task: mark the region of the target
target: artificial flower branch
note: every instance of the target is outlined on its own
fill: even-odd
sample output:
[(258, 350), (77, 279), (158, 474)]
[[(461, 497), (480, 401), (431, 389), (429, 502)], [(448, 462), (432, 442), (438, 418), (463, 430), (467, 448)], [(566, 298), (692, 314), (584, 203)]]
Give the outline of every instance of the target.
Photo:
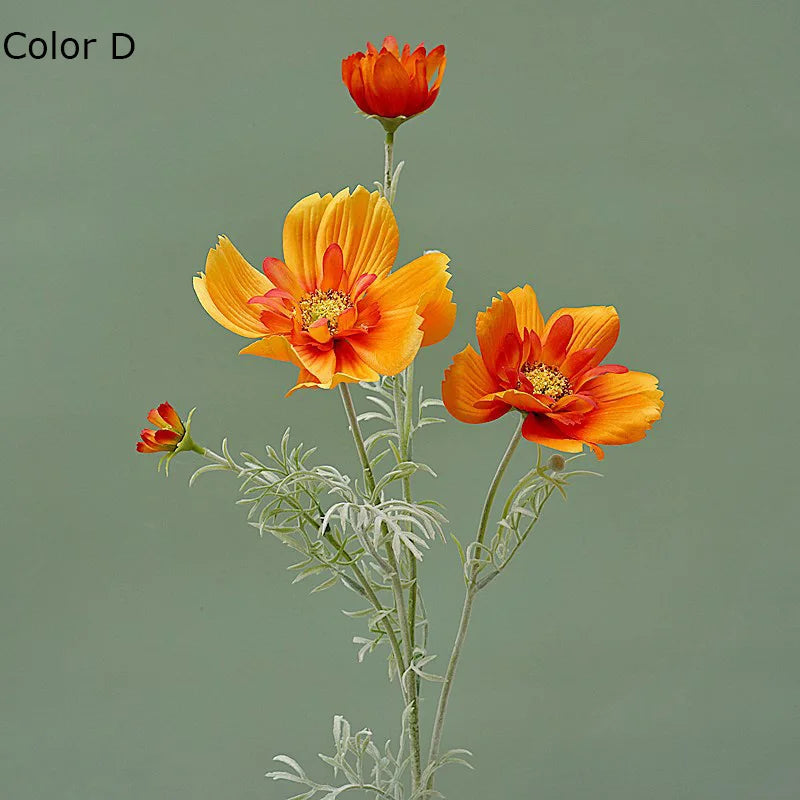
[[(234, 461), (224, 439), (221, 454), (196, 444), (190, 433), (191, 411), (184, 422), (168, 402), (151, 410), (136, 450), (160, 455), (165, 468), (179, 453), (194, 452), (210, 462), (194, 471), (190, 484), (207, 471), (227, 471), (240, 477), (239, 503), (248, 508), (248, 523), (299, 553), (294, 582), (322, 579), (311, 593), (343, 585), (367, 606), (344, 614), (367, 622), (367, 635), (354, 636), (359, 661), (386, 643), (390, 679), (397, 678), (403, 705), (396, 747), (378, 746), (368, 728), (354, 732), (342, 716), (333, 718), (334, 754), (319, 756), (344, 782), (338, 785), (315, 781), (288, 755), (274, 757), (283, 767), (267, 776), (304, 787), (292, 800), (333, 800), (356, 789), (386, 800), (431, 800), (438, 771), (446, 765), (468, 764), (466, 749), (441, 751), (445, 718), (477, 594), (506, 569), (537, 526), (549, 497), (565, 493), (572, 477), (597, 473), (566, 468), (587, 447), (602, 459), (603, 447), (638, 442), (661, 415), (663, 404), (655, 376), (605, 362), (619, 335), (619, 318), (613, 306), (558, 309), (546, 322), (530, 284), (500, 293), (476, 319), (477, 350), (470, 345), (455, 355), (442, 383), (442, 400), (414, 396), (414, 362), (421, 348), (441, 342), (452, 330), (455, 314), (446, 254), (433, 250), (396, 269), (399, 235), (393, 208), (402, 161), (394, 167), (394, 136), (399, 126), (428, 110), (437, 98), (446, 63), (444, 47), (413, 49), (387, 36), (380, 49), (370, 45), (342, 61), (342, 78), (359, 110), (383, 126), (383, 180), (372, 193), (361, 187), (332, 194), (310, 194), (294, 204), (284, 220), (282, 258), (266, 257), (259, 272), (224, 236), (208, 254), (204, 271), (194, 279), (195, 294), (210, 318), (250, 342), (239, 352), (294, 365), (299, 372), (287, 396), (301, 389), (339, 389), (362, 472), (358, 481), (330, 465), (312, 463), (313, 448), (290, 444), (288, 429), (277, 447), (266, 446), (266, 459), (244, 452)], [(464, 548), (454, 534), (466, 584), (462, 612), (444, 677), (428, 673), (428, 619), (419, 584), (419, 566), (431, 540), (447, 541), (447, 520), (433, 501), (414, 499), (411, 480), (418, 471), (434, 471), (413, 459), (413, 438), (424, 426), (445, 421), (426, 410), (442, 404), (454, 419), (471, 424), (489, 423), (513, 410), (519, 421), (488, 487), (473, 541)], [(497, 518), (492, 522), (501, 484), (522, 438), (536, 444), (536, 463), (513, 485)], [(441, 683), (426, 762), (421, 755), (420, 698), (423, 681)], [(349, 385), (358, 383), (377, 410), (358, 413)], [(570, 459), (556, 453), (543, 463), (542, 447), (575, 454)], [(378, 421), (380, 429), (365, 435), (362, 423)]]

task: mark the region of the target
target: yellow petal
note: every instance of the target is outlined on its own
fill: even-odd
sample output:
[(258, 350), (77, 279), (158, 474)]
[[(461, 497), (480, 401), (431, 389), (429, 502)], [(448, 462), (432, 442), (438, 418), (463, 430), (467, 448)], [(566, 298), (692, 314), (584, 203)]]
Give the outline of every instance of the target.
[(372, 369), (383, 375), (395, 375), (407, 367), (417, 354), (423, 338), (420, 326), (422, 319), (417, 313), (415, 304), (401, 308), (381, 309), (381, 316), (379, 322), (367, 332), (348, 337), (348, 341), (360, 359)]
[(193, 279), (194, 290), (202, 306), (213, 319), (229, 330), (242, 336), (252, 338), (263, 336), (268, 331), (259, 318), (260, 310), (256, 305), (247, 305), (250, 298), (264, 294), (274, 287), (269, 280), (246, 261), (226, 236), (220, 236), (217, 246), (209, 251), (206, 262), (206, 271)]
[(450, 259), (446, 254), (439, 252), (432, 252), (424, 255), (375, 282), (368, 292), (368, 297), (377, 302), (381, 308), (385, 308), (418, 304), (418, 312), (422, 319), (421, 329), (423, 333), (422, 346), (432, 345), (444, 339), (452, 329), (456, 313), (456, 306), (452, 301), (453, 293), (446, 287), (451, 275), (446, 269)]
[(285, 337), (278, 335), (271, 335), (252, 343), (241, 350), (239, 354), (249, 354), (292, 363), (299, 366), (300, 362), (293, 349)]
[(284, 261), (291, 272), (296, 275), (304, 291), (313, 291), (321, 277), (322, 254), (317, 258), (316, 243), (321, 222), (325, 212), (332, 200), (332, 195), (321, 196), (316, 192), (299, 201), (289, 212), (284, 223), (283, 234), (283, 243)]
[(380, 276), (389, 271), (397, 255), (399, 234), (394, 215), (387, 200), (376, 191), (371, 193), (359, 185), (351, 195), (349, 189), (344, 189), (335, 196), (325, 210), (316, 240), (316, 262), (321, 265), (324, 252), (333, 243), (339, 244), (343, 253), (345, 271), (349, 276), (348, 290), (361, 274), (375, 274)]

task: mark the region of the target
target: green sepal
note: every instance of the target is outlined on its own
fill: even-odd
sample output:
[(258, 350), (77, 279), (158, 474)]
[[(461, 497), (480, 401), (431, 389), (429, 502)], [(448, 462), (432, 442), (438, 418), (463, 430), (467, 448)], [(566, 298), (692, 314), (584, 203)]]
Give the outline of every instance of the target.
[(187, 451), (192, 451), (202, 455), (205, 453), (205, 449), (194, 442), (190, 434), (190, 429), (192, 417), (197, 408), (193, 408), (188, 414), (184, 426), (184, 433), (175, 450), (167, 453), (161, 457), (158, 466), (159, 472), (164, 465), (165, 476), (168, 476), (170, 461), (179, 453)]

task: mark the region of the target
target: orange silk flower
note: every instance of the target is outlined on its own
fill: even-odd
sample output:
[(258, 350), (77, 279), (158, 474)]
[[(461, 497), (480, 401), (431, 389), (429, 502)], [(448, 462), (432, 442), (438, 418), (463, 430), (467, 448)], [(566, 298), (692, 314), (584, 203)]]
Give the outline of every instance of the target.
[(387, 35), (379, 52), (371, 43), (367, 43), (367, 53), (359, 52), (352, 54), (342, 61), (342, 78), (358, 108), (366, 114), (391, 119), (402, 117), (408, 118), (425, 111), (431, 106), (437, 97), (446, 66), (445, 46), (441, 44), (428, 53), (422, 43), (412, 52), (409, 45), (405, 43), (401, 54), (396, 38)]
[(601, 363), (614, 346), (620, 329), (616, 310), (609, 306), (558, 309), (545, 324), (534, 290), (527, 286), (500, 295), (485, 312), (477, 314), (476, 327), (480, 355), (470, 346), (455, 356), (442, 384), (442, 398), (450, 414), (466, 423), (481, 423), (494, 420), (514, 408), (526, 415), (521, 432), (525, 438), (560, 451), (580, 452), (584, 443), (603, 459), (602, 445), (620, 445), (638, 441), (661, 415), (663, 404), (655, 376), (629, 370), (624, 366)]
[(343, 382), (376, 381), (380, 375), (396, 375), (411, 363), (420, 348), (442, 340), (452, 329), (456, 311), (449, 288), (448, 256), (433, 251), (390, 273), (397, 254), (399, 233), (390, 204), (379, 194), (358, 186), (352, 194), (346, 188), (335, 196), (314, 194), (298, 202), (287, 215), (283, 231), (283, 261), (270, 257), (263, 261), (263, 274), (252, 267), (225, 236), (208, 254), (205, 272), (194, 279), (195, 293), (208, 314), (224, 327), (242, 336), (259, 339), (240, 352), (293, 363), (301, 369), (295, 389), (303, 387), (331, 388)]
[(173, 407), (168, 403), (162, 403), (157, 408), (151, 409), (147, 416), (148, 421), (155, 426), (158, 430), (144, 429), (140, 432), (141, 441), (137, 442), (136, 448), (139, 453), (173, 452), (177, 449), (186, 432), (183, 422)]

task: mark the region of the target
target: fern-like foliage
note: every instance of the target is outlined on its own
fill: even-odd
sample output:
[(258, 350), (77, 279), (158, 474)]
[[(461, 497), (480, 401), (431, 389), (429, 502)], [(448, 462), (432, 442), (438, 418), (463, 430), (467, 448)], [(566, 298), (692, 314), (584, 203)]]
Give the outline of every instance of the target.
[(295, 759), (285, 755), (277, 755), (274, 760), (289, 768), (268, 772), (266, 776), (277, 781), (285, 781), (301, 786), (303, 791), (286, 800), (335, 800), (346, 793), (356, 791), (378, 800), (418, 800), (442, 795), (425, 789), (428, 778), (441, 768), (450, 765), (461, 765), (472, 768), (467, 759), (472, 753), (462, 749), (448, 751), (426, 769), (420, 789), (407, 795), (403, 781), (409, 769), (410, 757), (404, 748), (409, 712), (408, 707), (402, 717), (402, 730), (396, 750), (388, 740), (381, 748), (375, 743), (372, 731), (366, 728), (353, 732), (350, 723), (342, 716), (334, 716), (333, 725), (334, 752), (330, 755), (319, 754), (319, 759), (331, 768), (335, 779), (342, 778), (337, 785), (314, 781)]
[(586, 470), (567, 470), (566, 466), (582, 455), (564, 459), (560, 465), (565, 469), (555, 469), (550, 462), (543, 462), (541, 448), (538, 448), (537, 464), (518, 481), (509, 494), (497, 525), (495, 534), (488, 543), (473, 542), (462, 556), (466, 580), (474, 568), (477, 589), (482, 589), (505, 569), (516, 555), (539, 521), (546, 502), (556, 492), (566, 499), (566, 491), (572, 479), (579, 476), (603, 477), (598, 473)]

